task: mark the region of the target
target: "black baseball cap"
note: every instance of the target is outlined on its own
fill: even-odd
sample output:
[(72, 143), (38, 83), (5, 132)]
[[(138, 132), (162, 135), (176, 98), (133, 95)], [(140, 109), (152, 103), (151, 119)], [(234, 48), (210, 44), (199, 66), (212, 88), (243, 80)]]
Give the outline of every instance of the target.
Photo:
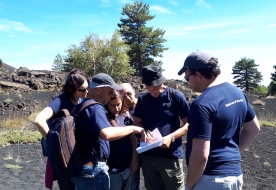
[(197, 50), (193, 52), (185, 59), (183, 67), (182, 67), (178, 73), (178, 75), (182, 75), (187, 69), (196, 70), (198, 70), (210, 68), (213, 66), (210, 66), (207, 64), (208, 62), (213, 56), (206, 52)]
[(142, 68), (142, 74), (143, 80), (142, 78), (142, 83), (146, 84), (148, 86), (157, 86), (162, 84), (166, 79), (166, 78), (162, 76), (162, 68), (158, 65), (154, 65), (150, 64), (152, 65), (148, 65)]
[(113, 81), (112, 77), (107, 74), (103, 73), (99, 73), (99, 74), (94, 75), (90, 82), (89, 87), (90, 89), (104, 87), (109, 87), (115, 90), (122, 90), (122, 87), (120, 85), (116, 84), (114, 80)]

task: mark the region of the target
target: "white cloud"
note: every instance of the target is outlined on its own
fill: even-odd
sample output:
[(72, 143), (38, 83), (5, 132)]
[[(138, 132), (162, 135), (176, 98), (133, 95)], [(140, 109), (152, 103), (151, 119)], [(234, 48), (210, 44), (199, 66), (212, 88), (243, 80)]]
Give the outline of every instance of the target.
[(251, 31), (248, 29), (244, 29), (240, 30), (235, 30), (224, 33), (225, 34), (232, 34), (245, 33)]
[(0, 20), (0, 30), (4, 30), (6, 31), (13, 30), (21, 32), (32, 32), (32, 30), (28, 28), (21, 22), (12, 21), (6, 20)]
[(268, 28), (272, 28), (276, 27), (276, 24), (272, 24), (268, 26)]
[(208, 8), (208, 9), (212, 7), (203, 0), (196, 0), (196, 5), (201, 7)]
[(101, 1), (101, 5), (99, 6), (103, 7), (107, 7), (110, 6), (110, 0), (99, 0)]
[(178, 1), (174, 0), (169, 0), (169, 3), (173, 5), (179, 5)]
[(8, 30), (10, 29), (10, 26), (5, 24), (0, 24), (0, 31), (3, 30), (7, 31)]
[(172, 14), (172, 12), (171, 12), (165, 8), (157, 5), (150, 6), (150, 9), (153, 10), (154, 10), (164, 13)]
[(226, 23), (224, 24), (206, 24), (194, 26), (186, 27), (181, 29), (181, 30), (188, 31), (197, 30), (205, 28), (210, 28), (223, 27), (231, 24), (226, 24)]

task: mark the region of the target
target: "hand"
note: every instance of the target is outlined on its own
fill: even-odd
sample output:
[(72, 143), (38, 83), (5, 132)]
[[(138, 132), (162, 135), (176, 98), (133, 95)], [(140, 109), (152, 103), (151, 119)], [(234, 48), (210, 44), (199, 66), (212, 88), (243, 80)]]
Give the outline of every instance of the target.
[(143, 131), (142, 136), (140, 140), (141, 142), (154, 143), (155, 141), (154, 134), (149, 131), (145, 132), (146, 131)]
[(164, 136), (162, 139), (162, 144), (161, 148), (169, 148), (169, 147), (171, 143), (171, 135), (166, 135), (168, 136)]

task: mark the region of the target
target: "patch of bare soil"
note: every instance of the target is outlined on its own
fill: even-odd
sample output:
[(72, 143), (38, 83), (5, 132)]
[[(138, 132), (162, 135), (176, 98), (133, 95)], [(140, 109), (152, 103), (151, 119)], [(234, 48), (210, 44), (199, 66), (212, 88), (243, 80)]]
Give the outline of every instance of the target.
[[(44, 176), (46, 161), (45, 157), (42, 156), (41, 148), (39, 143), (35, 143), (31, 144), (15, 144), (0, 148), (0, 190), (47, 190), (44, 186)], [(248, 190), (276, 190), (276, 171), (275, 167), (276, 163), (276, 151), (274, 147), (276, 143), (276, 128), (266, 127), (262, 127), (260, 132), (251, 146), (242, 154), (242, 166), (244, 174), (244, 182), (243, 189)], [(21, 166), (21, 169), (9, 169), (5, 166), (8, 164)], [(53, 189), (56, 190), (58, 189), (57, 183), (55, 181)], [(141, 189), (144, 190), (143, 180), (141, 180)], [(184, 167), (184, 173), (186, 173), (186, 167)]]

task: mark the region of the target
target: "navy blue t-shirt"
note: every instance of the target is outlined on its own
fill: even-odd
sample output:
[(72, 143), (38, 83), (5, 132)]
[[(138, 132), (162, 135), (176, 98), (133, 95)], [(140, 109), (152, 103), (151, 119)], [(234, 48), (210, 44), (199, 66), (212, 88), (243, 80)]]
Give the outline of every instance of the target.
[[(132, 157), (132, 146), (130, 138), (130, 136), (129, 135), (120, 139), (113, 141), (110, 142), (110, 155), (107, 164), (109, 167), (109, 172), (114, 173), (119, 173), (123, 171), (127, 168), (131, 166), (130, 165)], [(125, 126), (124, 122), (124, 118), (120, 115), (119, 114), (116, 118), (118, 122), (116, 123), (121, 126)]]
[(54, 114), (47, 122), (49, 126), (49, 128), (53, 120), (54, 121), (57, 117), (56, 113), (57, 114), (61, 109), (67, 109), (71, 114), (71, 111), (77, 106), (75, 105), (66, 97), (64, 93), (61, 94), (54, 99), (48, 106), (49, 107), (53, 110)]
[[(79, 117), (76, 118), (76, 127), (77, 137), (76, 135), (77, 143), (78, 147), (83, 151), (84, 158), (83, 158), (86, 163), (90, 156), (95, 157), (107, 159), (109, 156), (110, 152), (109, 141), (107, 140), (103, 140), (100, 136), (100, 131), (105, 128), (111, 126), (110, 122), (109, 122), (107, 117), (107, 113), (103, 105), (99, 104), (95, 104), (90, 106), (80, 113)], [(85, 102), (90, 101), (95, 101), (91, 99), (92, 100), (85, 100), (77, 106), (76, 111), (77, 112)]]
[[(172, 98), (168, 87), (157, 97), (152, 97), (149, 92), (144, 92), (148, 94), (139, 94), (138, 100), (133, 116), (141, 119), (143, 128), (151, 131), (157, 127), (163, 137), (175, 131), (180, 128), (180, 122), (179, 117), (182, 119), (188, 116), (189, 107), (183, 94), (175, 89), (175, 98)], [(182, 143), (182, 138), (179, 138), (172, 142), (169, 148), (155, 148), (150, 150), (142, 153), (151, 156), (160, 156), (170, 158), (183, 158)]]
[(240, 162), (241, 158), (239, 150), (240, 135), (243, 123), (250, 121), (255, 117), (255, 114), (248, 102), (247, 98), (240, 89), (228, 83), (224, 83), (207, 88), (201, 95), (194, 100), (190, 108), (189, 117), (188, 115), (189, 128), (187, 136), (186, 151), (186, 161), (188, 166), (192, 147), (192, 139), (195, 138), (202, 139), (210, 141), (210, 152), (205, 170), (203, 174), (206, 175), (221, 175), (236, 176), (242, 174)]

